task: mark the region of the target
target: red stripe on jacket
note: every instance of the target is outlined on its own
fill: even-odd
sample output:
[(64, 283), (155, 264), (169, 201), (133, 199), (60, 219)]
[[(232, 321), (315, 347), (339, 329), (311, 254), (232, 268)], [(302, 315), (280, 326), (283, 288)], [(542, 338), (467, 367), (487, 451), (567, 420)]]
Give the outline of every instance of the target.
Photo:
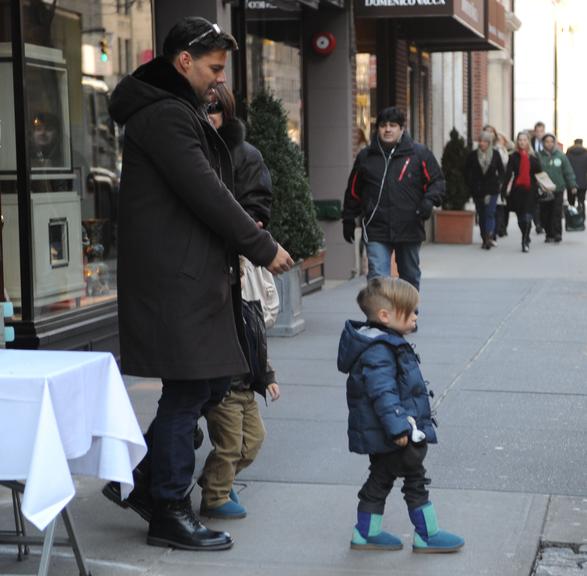
[(355, 188), (358, 176), (358, 173), (355, 173), (351, 186), (351, 196), (355, 199), (360, 202), (362, 200), (361, 199), (356, 192)]
[(430, 183), (431, 179), (427, 168), (426, 161), (422, 161), (422, 165), (425, 177), (427, 181), (427, 182), (424, 186), (424, 192), (428, 191), (427, 190), (428, 184)]
[(412, 158), (408, 157), (404, 164), (400, 174), (399, 179), (400, 183), (402, 181), (405, 174), (407, 168)]

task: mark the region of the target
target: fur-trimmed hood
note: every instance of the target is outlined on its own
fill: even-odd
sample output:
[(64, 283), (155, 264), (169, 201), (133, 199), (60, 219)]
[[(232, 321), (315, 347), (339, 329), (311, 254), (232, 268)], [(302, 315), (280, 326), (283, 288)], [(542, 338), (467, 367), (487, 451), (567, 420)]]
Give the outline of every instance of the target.
[(168, 60), (161, 56), (141, 66), (131, 75), (125, 77), (118, 85), (112, 94), (109, 111), (113, 119), (120, 124), (125, 124), (131, 116), (145, 107), (164, 99), (177, 98), (186, 102), (203, 116), (203, 107), (205, 103), (200, 101), (188, 82), (174, 67)]
[(243, 122), (239, 118), (235, 118), (222, 125), (218, 131), (219, 134), (225, 142), (231, 152), (238, 146), (244, 143), (246, 135), (246, 128)]

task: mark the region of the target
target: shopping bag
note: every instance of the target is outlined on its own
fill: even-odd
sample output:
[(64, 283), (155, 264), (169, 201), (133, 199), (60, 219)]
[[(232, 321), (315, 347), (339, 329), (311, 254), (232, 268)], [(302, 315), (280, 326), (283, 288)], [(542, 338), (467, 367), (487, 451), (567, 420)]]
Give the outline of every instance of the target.
[(585, 215), (584, 210), (578, 209), (574, 206), (565, 206), (564, 212), (565, 216), (565, 231), (585, 231)]
[(542, 171), (535, 174), (535, 176), (538, 186), (538, 195), (540, 201), (549, 201), (554, 199), (554, 193), (556, 190), (556, 186), (549, 176), (546, 172)]

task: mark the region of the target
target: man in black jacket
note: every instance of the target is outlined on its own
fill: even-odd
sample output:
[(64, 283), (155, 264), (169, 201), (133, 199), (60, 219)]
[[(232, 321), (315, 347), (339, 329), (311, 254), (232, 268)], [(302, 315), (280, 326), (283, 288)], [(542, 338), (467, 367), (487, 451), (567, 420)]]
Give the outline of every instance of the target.
[(359, 152), (350, 175), (344, 200), (343, 217), (343, 235), (346, 241), (352, 243), (354, 239), (355, 217), (360, 216), (362, 221), (363, 237), (366, 244), (368, 260), (368, 279), (391, 275), (391, 257), (394, 252), (400, 277), (419, 289), (420, 279), (419, 250), (425, 235), (424, 223), (431, 215), (433, 207), (440, 205), (445, 189), (445, 181), (437, 161), (429, 149), (413, 140), (405, 131), (405, 114), (396, 107), (389, 107), (379, 113), (377, 119), (377, 130), (369, 146)]
[(157, 413), (147, 433), (148, 454), (135, 475), (135, 489), (127, 501), (122, 502), (116, 485), (107, 484), (103, 494), (120, 505), (129, 506), (150, 522), (147, 544), (194, 550), (219, 550), (231, 547), (233, 542), (229, 534), (206, 529), (194, 515), (189, 494), (194, 468), (193, 432), (202, 407), (213, 398), (219, 401), (230, 386), (230, 378), (248, 372), (248, 366), (239, 342), (237, 320), (240, 314), (239, 253), (276, 274), (288, 270), (293, 263), (288, 253), (247, 215), (232, 195), (232, 167), (229, 152), (206, 116), (205, 109), (215, 86), (225, 81), (224, 70), (228, 52), (237, 47), (234, 38), (203, 18), (184, 18), (173, 27), (164, 42), (163, 55), (137, 69), (134, 74), (123, 79), (113, 93), (110, 112), (115, 121), (125, 125), (124, 155), (120, 191), (118, 277), (118, 292), (121, 360), (123, 372), (139, 376), (161, 378), (163, 386)]
[(574, 206), (577, 198), (579, 208), (584, 214), (585, 208), (585, 201), (587, 186), (587, 149), (583, 145), (583, 139), (574, 139), (574, 145), (568, 148), (566, 154), (572, 166), (575, 173), (577, 185), (577, 193), (573, 194), (568, 191), (568, 200), (570, 205)]

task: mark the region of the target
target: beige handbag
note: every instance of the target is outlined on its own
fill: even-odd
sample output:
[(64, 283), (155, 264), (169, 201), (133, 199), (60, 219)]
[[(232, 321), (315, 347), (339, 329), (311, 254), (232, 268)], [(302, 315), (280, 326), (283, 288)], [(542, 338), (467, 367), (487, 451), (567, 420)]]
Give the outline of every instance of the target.
[(548, 201), (554, 199), (554, 193), (556, 190), (556, 186), (549, 176), (545, 171), (535, 173), (535, 177), (538, 185), (538, 193), (540, 201)]

